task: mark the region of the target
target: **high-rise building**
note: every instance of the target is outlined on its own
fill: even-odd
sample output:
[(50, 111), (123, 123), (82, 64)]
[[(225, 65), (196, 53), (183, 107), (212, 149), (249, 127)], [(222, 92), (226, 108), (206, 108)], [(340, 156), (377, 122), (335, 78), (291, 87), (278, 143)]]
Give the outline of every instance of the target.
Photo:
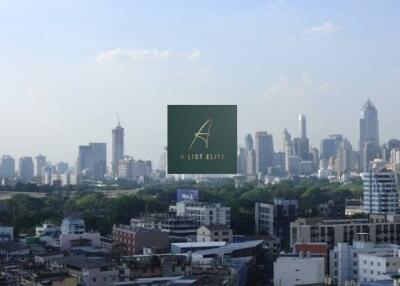
[(139, 177), (147, 178), (151, 175), (152, 167), (151, 161), (134, 160), (134, 158), (130, 156), (124, 156), (124, 160), (120, 160), (118, 172), (118, 177), (127, 179), (137, 181), (141, 178)]
[(86, 176), (91, 179), (102, 179), (106, 173), (106, 143), (89, 143), (89, 145), (85, 145), (79, 146), (79, 151), (77, 163), (77, 174)]
[(252, 134), (247, 134), (245, 138), (245, 149), (246, 151), (253, 150), (254, 148), (254, 144), (253, 139), (251, 135)]
[[(379, 133), (378, 114), (377, 110), (373, 104), (369, 99), (364, 105), (361, 111), (361, 117), (359, 122), (360, 132), (359, 144), (360, 158), (361, 167), (364, 172), (368, 170), (370, 161), (377, 158), (378, 154), (374, 154), (375, 151), (379, 149)], [(369, 148), (369, 152), (366, 152), (365, 148)]]
[(307, 161), (308, 159), (309, 161), (309, 139), (307, 138), (294, 138), (292, 142), (293, 146), (293, 154), (301, 158), (301, 160)]
[(8, 155), (4, 155), (1, 157), (0, 166), (0, 177), (6, 178), (10, 178), (15, 177), (15, 162), (14, 158)]
[(379, 170), (371, 170), (365, 173), (360, 173), (363, 181), (363, 186), (364, 192), (363, 196), (364, 208), (364, 212), (369, 213), (399, 213), (400, 210), (399, 199), (400, 198), (398, 190), (396, 174), (393, 171), (383, 168)]
[(353, 170), (353, 152), (351, 143), (345, 138), (342, 143), (340, 143), (337, 153), (335, 164), (336, 170), (339, 176), (343, 174), (347, 174)]
[(66, 162), (58, 162), (56, 166), (56, 170), (58, 172), (56, 173), (63, 174), (69, 171), (69, 164)]
[(268, 168), (273, 166), (273, 157), (274, 153), (273, 142), (273, 138), (271, 134), (269, 134), (265, 131), (258, 131), (255, 136), (255, 140), (256, 162), (256, 170), (257, 174), (267, 175), (268, 171)]
[(331, 138), (326, 138), (321, 140), (320, 149), (320, 159), (327, 160), (336, 155), (336, 143), (335, 139), (330, 137)]
[(18, 172), (19, 177), (25, 179), (32, 179), (34, 175), (34, 166), (33, 162), (32, 157), (23, 157), (19, 159)]
[(120, 122), (118, 119), (118, 125), (113, 129), (112, 130), (112, 174), (114, 177), (118, 176), (118, 169), (120, 160), (123, 160), (124, 156), (124, 128), (121, 127)]
[(301, 114), (299, 114), (299, 121), (300, 137), (302, 139), (306, 139), (307, 137), (306, 123), (306, 119), (305, 115)]
[(46, 156), (40, 155), (39, 153), (39, 155), (35, 157), (35, 162), (34, 167), (35, 167), (34, 171), (34, 175), (37, 176), (41, 176), (43, 175), (44, 167), (47, 165)]
[(239, 147), (237, 158), (237, 170), (238, 174), (245, 174), (246, 172), (246, 153), (245, 149), (241, 147), (240, 149)]

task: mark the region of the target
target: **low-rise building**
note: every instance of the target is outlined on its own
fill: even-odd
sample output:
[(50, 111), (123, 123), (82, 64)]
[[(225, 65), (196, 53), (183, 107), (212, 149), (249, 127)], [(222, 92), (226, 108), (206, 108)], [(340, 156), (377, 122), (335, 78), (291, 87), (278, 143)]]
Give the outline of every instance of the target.
[(310, 284), (323, 284), (325, 281), (325, 262), (324, 257), (320, 256), (314, 256), (306, 255), (302, 252), (298, 255), (280, 255), (274, 263), (274, 285), (285, 286), (290, 286)]
[(0, 242), (10, 242), (14, 240), (14, 230), (12, 226), (0, 226)]
[(197, 241), (201, 242), (218, 241), (224, 241), (229, 243), (232, 242), (233, 238), (233, 234), (232, 229), (223, 225), (203, 225), (197, 229)]
[(142, 254), (145, 247), (153, 248), (157, 248), (161, 251), (166, 251), (169, 246), (169, 238), (168, 233), (160, 230), (136, 227), (129, 225), (113, 225), (113, 246), (120, 248), (125, 255), (129, 255)]
[(198, 223), (198, 225), (208, 225), (212, 224), (221, 225), (225, 225), (230, 227), (231, 220), (230, 219), (230, 207), (223, 206), (222, 204), (218, 203), (213, 204), (189, 201), (182, 201), (175, 203), (177, 204), (169, 207), (170, 212), (174, 213), (178, 216), (190, 217), (195, 219)]

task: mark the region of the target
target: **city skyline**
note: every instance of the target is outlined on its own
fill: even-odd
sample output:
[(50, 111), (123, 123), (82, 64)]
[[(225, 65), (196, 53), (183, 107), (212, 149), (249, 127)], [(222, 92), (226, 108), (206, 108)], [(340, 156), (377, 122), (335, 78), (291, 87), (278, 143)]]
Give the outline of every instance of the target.
[(311, 3), (300, 1), (255, 1), (250, 6), (237, 2), (220, 2), (204, 1), (189, 4), (178, 1), (156, 2), (152, 5), (136, 2), (125, 2), (117, 6), (109, 2), (95, 2), (67, 1), (55, 4), (47, 1), (31, 3), (4, 1), (0, 15), (0, 32), (4, 35), (0, 51), (4, 56), (1, 60), (0, 76), (1, 96), (6, 105), (2, 112), (0, 154), (9, 154), (16, 158), (44, 154), (51, 162), (68, 161), (71, 165), (77, 157), (77, 146), (91, 142), (107, 142), (108, 165), (111, 152), (110, 130), (115, 126), (115, 112), (119, 112), (126, 132), (125, 152), (137, 158), (150, 159), (157, 163), (159, 154), (166, 143), (166, 104), (238, 104), (238, 139), (262, 129), (274, 135), (274, 146), (282, 146), (281, 133), (285, 127), (296, 137), (298, 127), (298, 113), (307, 115), (307, 130), (311, 146), (318, 146), (320, 139), (339, 132), (349, 139), (353, 146), (358, 146), (358, 122), (361, 107), (370, 96), (380, 113), (380, 139), (384, 142), (400, 133), (400, 128), (395, 122), (400, 101), (399, 92), (400, 41), (397, 36), (399, 3), (368, 1), (359, 2)]

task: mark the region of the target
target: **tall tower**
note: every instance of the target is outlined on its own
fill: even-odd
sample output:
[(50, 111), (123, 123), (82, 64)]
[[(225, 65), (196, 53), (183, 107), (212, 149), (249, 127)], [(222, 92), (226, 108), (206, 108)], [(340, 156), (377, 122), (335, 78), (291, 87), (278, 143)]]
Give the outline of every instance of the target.
[(255, 137), (255, 142), (256, 164), (256, 173), (258, 174), (260, 173), (265, 176), (268, 172), (268, 167), (273, 167), (273, 157), (274, 153), (273, 142), (273, 138), (271, 134), (269, 134), (265, 131), (257, 131)]
[(306, 118), (304, 114), (299, 114), (299, 121), (300, 137), (302, 139), (306, 139), (307, 137), (306, 122)]
[(118, 176), (118, 168), (120, 160), (123, 160), (124, 156), (124, 128), (122, 128), (120, 123), (119, 116), (118, 119), (118, 125), (113, 129), (112, 130), (112, 174), (114, 177)]
[(360, 126), (360, 137), (359, 141), (360, 161), (361, 171), (368, 171), (370, 161), (378, 157), (378, 152), (372, 151), (371, 150), (379, 150), (379, 133), (378, 114), (377, 110), (371, 101), (369, 99), (364, 105), (361, 111), (361, 116), (359, 124)]

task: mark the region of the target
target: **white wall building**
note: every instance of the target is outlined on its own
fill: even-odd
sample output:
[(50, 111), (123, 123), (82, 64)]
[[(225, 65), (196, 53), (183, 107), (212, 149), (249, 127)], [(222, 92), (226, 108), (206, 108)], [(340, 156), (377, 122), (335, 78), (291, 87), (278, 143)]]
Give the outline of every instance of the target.
[(400, 258), (398, 254), (398, 250), (391, 250), (373, 253), (363, 253), (359, 254), (359, 282), (369, 282), (383, 280), (390, 280), (393, 273), (397, 273), (400, 267)]
[(170, 211), (175, 212), (177, 216), (183, 216), (192, 217), (196, 219), (200, 225), (211, 225), (209, 224), (230, 226), (230, 207), (223, 206), (219, 203), (213, 204), (194, 202), (182, 201), (184, 202), (179, 202), (174, 206), (170, 206)]
[(303, 255), (302, 252), (299, 256), (289, 255), (285, 255), (279, 256), (274, 265), (274, 286), (292, 286), (304, 284), (324, 283), (325, 279), (325, 258), (321, 256), (315, 256)]
[(68, 217), (68, 218), (63, 219), (61, 227), (61, 234), (81, 234), (85, 232), (85, 222), (83, 219), (77, 218)]
[(363, 181), (364, 194), (363, 195), (364, 208), (364, 212), (369, 213), (399, 213), (400, 209), (399, 200), (399, 191), (398, 193), (396, 174), (393, 172), (384, 168), (379, 170), (372, 170), (366, 173), (361, 173), (361, 177)]

